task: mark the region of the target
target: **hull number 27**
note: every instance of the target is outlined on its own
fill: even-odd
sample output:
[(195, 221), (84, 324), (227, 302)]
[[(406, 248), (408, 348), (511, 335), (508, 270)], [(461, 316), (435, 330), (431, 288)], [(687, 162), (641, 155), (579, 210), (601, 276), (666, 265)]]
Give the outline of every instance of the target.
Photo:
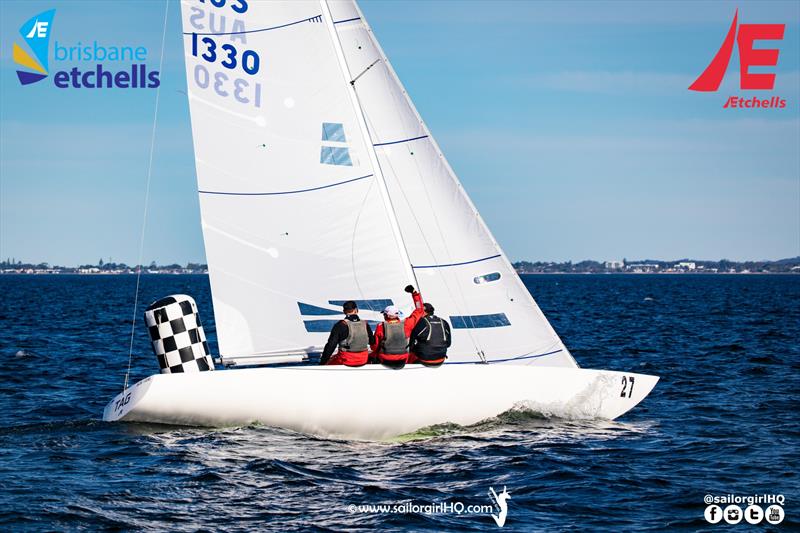
[(634, 386), (635, 378), (634, 376), (622, 376), (622, 389), (619, 397), (627, 398), (631, 398), (633, 391)]

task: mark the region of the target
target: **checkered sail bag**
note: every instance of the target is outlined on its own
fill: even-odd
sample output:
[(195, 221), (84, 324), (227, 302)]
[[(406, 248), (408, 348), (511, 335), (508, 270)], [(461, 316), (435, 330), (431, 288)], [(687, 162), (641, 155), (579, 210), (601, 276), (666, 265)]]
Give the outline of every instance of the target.
[(162, 373), (181, 373), (214, 370), (214, 364), (199, 317), (195, 301), (188, 295), (171, 295), (153, 302), (145, 311), (145, 319), (156, 356)]

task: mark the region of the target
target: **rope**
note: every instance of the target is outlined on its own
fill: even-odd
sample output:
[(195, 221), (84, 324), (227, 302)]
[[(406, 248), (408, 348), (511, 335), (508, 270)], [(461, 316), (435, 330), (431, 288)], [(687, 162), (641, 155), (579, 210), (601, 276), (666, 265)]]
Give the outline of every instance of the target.
[[(156, 91), (153, 121), (151, 134), (148, 167), (146, 182), (144, 206), (138, 256), (136, 282), (135, 297), (130, 337), (128, 366), (125, 376), (123, 391), (127, 389), (130, 375), (132, 360), (132, 354), (135, 335), (135, 327), (138, 308), (143, 252), (149, 202), (154, 150), (155, 137), (157, 124), (160, 90), (161, 86), (160, 83)], [(160, 55), (159, 66), (159, 72), (163, 71), (163, 65), (167, 23), (169, 7), (169, 0), (165, 0), (165, 6)]]

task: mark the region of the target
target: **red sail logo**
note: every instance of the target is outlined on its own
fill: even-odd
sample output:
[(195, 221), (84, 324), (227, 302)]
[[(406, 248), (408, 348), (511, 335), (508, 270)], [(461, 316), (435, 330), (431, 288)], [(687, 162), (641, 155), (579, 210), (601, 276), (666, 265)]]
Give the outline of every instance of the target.
[(737, 8), (729, 30), (720, 48), (706, 69), (694, 82), (688, 89), (695, 91), (708, 92), (714, 92), (718, 90), (729, 64), (735, 39), (739, 48), (740, 71), (740, 89), (745, 90), (773, 90), (775, 81), (775, 73), (749, 73), (749, 67), (761, 67), (776, 66), (779, 54), (779, 49), (762, 49), (752, 47), (757, 40), (783, 40), (785, 24), (739, 24), (737, 33), (738, 12)]

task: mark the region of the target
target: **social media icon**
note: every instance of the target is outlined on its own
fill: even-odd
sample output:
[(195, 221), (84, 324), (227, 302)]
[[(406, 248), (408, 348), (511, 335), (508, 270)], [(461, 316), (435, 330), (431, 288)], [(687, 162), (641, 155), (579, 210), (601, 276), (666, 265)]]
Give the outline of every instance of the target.
[(723, 513), (721, 507), (717, 505), (710, 505), (706, 507), (704, 514), (706, 520), (711, 524), (715, 524), (721, 521), (723, 517)]
[(765, 514), (766, 520), (771, 524), (778, 524), (782, 522), (784, 518), (784, 511), (782, 507), (778, 505), (771, 505), (766, 509)]
[(732, 524), (738, 524), (742, 519), (742, 512), (741, 508), (737, 505), (728, 505), (724, 511), (724, 518), (727, 523)]
[(764, 512), (760, 506), (756, 505), (749, 505), (744, 512), (744, 517), (747, 522), (751, 524), (757, 524), (761, 522), (764, 516)]

